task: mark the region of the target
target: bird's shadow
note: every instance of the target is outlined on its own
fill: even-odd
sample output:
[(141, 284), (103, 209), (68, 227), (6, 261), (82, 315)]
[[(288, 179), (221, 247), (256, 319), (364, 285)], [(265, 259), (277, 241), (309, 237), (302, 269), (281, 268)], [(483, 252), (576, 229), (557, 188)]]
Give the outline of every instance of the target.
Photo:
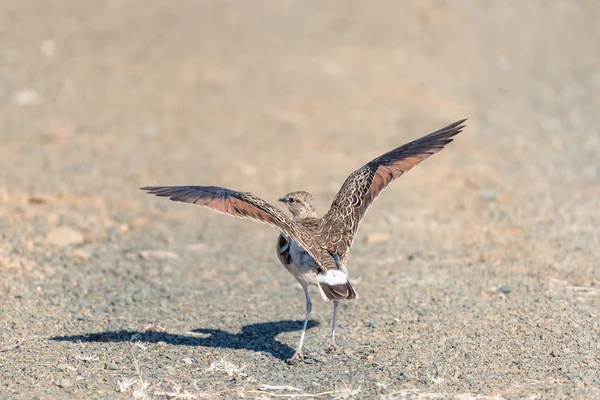
[[(90, 343), (97, 342), (122, 342), (137, 341), (149, 343), (163, 342), (173, 345), (198, 346), (216, 348), (245, 349), (258, 352), (266, 352), (279, 359), (286, 359), (292, 356), (295, 349), (275, 339), (280, 333), (298, 331), (302, 330), (303, 321), (283, 320), (246, 325), (239, 333), (231, 333), (218, 329), (207, 329), (201, 328), (192, 330), (187, 334), (176, 334), (151, 330), (143, 331), (122, 330), (116, 331), (109, 331), (67, 336), (58, 336), (50, 338), (50, 340), (59, 341), (86, 342)], [(309, 329), (320, 325), (315, 321), (309, 321), (307, 327)]]

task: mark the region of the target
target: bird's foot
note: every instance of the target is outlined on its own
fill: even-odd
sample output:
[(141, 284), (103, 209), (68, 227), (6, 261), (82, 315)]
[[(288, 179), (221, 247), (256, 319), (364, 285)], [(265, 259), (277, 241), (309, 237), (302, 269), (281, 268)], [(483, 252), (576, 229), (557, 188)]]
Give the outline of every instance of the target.
[(326, 352), (330, 354), (335, 352), (337, 348), (335, 342), (332, 342), (328, 347), (326, 350)]
[(304, 358), (303, 354), (299, 351), (297, 351), (292, 357), (285, 361), (289, 364), (294, 364), (305, 359)]

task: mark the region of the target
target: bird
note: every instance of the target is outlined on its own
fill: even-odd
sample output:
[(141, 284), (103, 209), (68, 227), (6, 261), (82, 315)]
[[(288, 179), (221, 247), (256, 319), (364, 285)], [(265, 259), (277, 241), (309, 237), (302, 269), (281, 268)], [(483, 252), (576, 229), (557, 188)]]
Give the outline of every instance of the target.
[(234, 217), (249, 218), (270, 225), (280, 231), (276, 244), (277, 257), (285, 269), (293, 275), (304, 291), (306, 310), (302, 331), (294, 355), (287, 361), (294, 363), (303, 359), (302, 347), (312, 307), (308, 286), (317, 286), (323, 299), (333, 302), (330, 348), (335, 348), (335, 333), (338, 305), (341, 300), (357, 299), (357, 292), (349, 280), (347, 264), (348, 255), (361, 222), (377, 197), (395, 180), (423, 161), (444, 148), (465, 126), (465, 118), (436, 131), (387, 152), (369, 162), (350, 174), (335, 196), (329, 210), (321, 217), (317, 217), (314, 196), (305, 191), (292, 192), (279, 199), (288, 209), (292, 218), (254, 194), (215, 186), (148, 186), (140, 188), (150, 194), (176, 201), (203, 206)]

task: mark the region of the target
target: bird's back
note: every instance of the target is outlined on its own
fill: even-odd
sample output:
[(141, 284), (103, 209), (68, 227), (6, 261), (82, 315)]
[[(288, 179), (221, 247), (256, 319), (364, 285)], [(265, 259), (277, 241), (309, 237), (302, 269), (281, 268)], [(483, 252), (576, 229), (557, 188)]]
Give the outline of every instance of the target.
[[(340, 271), (341, 275), (331, 270), (326, 274), (318, 274), (318, 265), (314, 258), (293, 240), (280, 233), (277, 243), (277, 252), (279, 260), (290, 273), (303, 285), (314, 285), (319, 287), (322, 297), (326, 300), (332, 300), (353, 299), (357, 297), (356, 292), (352, 285), (347, 279), (346, 256), (329, 253)], [(296, 222), (309, 232), (315, 240), (313, 245), (320, 246), (325, 250), (327, 247), (326, 243), (321, 243), (320, 240), (330, 240), (328, 236), (323, 234), (322, 226), (325, 220), (316, 218), (307, 218)], [(335, 279), (340, 279), (343, 278), (340, 282)], [(337, 236), (342, 235), (339, 231)]]

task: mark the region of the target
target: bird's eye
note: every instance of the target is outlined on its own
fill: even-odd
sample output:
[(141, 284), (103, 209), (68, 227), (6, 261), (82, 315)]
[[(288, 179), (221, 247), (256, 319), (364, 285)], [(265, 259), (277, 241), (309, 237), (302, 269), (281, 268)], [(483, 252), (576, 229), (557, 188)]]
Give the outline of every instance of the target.
[(288, 200), (289, 203), (294, 203), (295, 201), (296, 200), (292, 197), (289, 197)]

